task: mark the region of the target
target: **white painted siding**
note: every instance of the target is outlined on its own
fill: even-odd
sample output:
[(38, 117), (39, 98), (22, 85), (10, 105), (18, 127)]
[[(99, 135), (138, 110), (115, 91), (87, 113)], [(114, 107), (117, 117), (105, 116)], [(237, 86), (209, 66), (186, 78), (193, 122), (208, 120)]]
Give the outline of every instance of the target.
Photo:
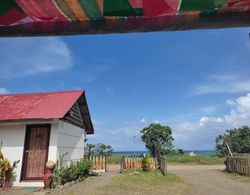
[[(21, 172), (23, 156), (24, 143), (25, 139), (26, 125), (25, 123), (17, 124), (19, 123), (16, 124), (0, 125), (0, 143), (2, 143), (2, 150), (4, 154), (5, 157), (10, 160), (11, 164), (12, 163), (16, 160), (20, 160), (20, 162), (15, 170), (17, 174), (16, 180), (13, 182), (13, 186), (37, 186), (41, 187), (43, 186), (43, 182), (20, 182), (21, 176)], [(51, 127), (51, 130), (50, 141), (48, 159), (51, 160), (56, 161), (57, 147), (57, 133), (58, 123), (53, 123)]]
[(80, 128), (65, 122), (61, 121), (59, 121), (58, 130), (58, 157), (63, 154), (68, 153), (65, 157), (64, 159), (66, 164), (68, 165), (72, 162), (70, 161), (76, 161), (81, 159), (84, 155), (84, 143), (85, 133), (84, 129)]
[(69, 164), (73, 161), (80, 160), (84, 155), (84, 143), (85, 133), (84, 129), (75, 126), (61, 121), (55, 120), (57, 121), (44, 121), (46, 122), (38, 121), (32, 122), (32, 121), (9, 123), (4, 124), (0, 122), (0, 145), (2, 142), (2, 150), (6, 158), (8, 158), (12, 163), (16, 160), (20, 160), (20, 162), (15, 170), (17, 174), (16, 180), (13, 182), (13, 186), (26, 186), (43, 187), (43, 182), (20, 182), (23, 156), (26, 127), (26, 124), (41, 124), (45, 123), (47, 124), (51, 124), (51, 130), (49, 147), (48, 160), (52, 160), (55, 162), (60, 157), (58, 156), (68, 152), (68, 154), (65, 158), (65, 164)]
[(2, 151), (4, 156), (12, 163), (16, 160), (20, 160), (20, 162), (15, 170), (15, 171), (17, 174), (16, 181), (13, 183), (15, 186), (19, 184), (21, 173), (22, 160), (23, 156), (23, 151), (24, 141), (25, 137), (26, 125), (16, 125), (14, 126), (1, 126), (0, 129), (0, 141), (2, 144)]

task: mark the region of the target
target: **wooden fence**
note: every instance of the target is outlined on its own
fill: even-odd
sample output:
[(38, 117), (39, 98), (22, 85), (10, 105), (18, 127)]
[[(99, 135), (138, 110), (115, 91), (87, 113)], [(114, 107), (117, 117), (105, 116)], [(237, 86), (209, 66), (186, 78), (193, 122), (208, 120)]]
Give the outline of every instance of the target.
[[(120, 163), (120, 171), (122, 172), (126, 170), (141, 171), (142, 171), (142, 159), (144, 159), (140, 156), (123, 156)], [(151, 163), (150, 164), (150, 169), (153, 170), (156, 168), (156, 164), (154, 160), (152, 159)]]
[(244, 175), (249, 175), (250, 177), (250, 159), (246, 157), (242, 156), (237, 156), (235, 157), (227, 157), (226, 162), (226, 170), (229, 172), (233, 172), (238, 173)]
[(160, 158), (160, 168), (163, 174), (166, 175), (167, 173), (167, 158), (163, 156)]
[(93, 169), (98, 171), (105, 172), (107, 171), (107, 167), (106, 156), (85, 156), (85, 158), (91, 161), (92, 161), (93, 165)]

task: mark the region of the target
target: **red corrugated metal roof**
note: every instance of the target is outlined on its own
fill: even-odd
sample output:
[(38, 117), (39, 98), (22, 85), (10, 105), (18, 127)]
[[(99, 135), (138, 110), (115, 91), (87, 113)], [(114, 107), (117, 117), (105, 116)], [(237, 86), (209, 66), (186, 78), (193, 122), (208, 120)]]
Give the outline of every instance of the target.
[(56, 92), (44, 93), (22, 94), (12, 94), (0, 95), (0, 121), (18, 120), (27, 119), (52, 119), (63, 118), (64, 116), (78, 99), (85, 92), (82, 90), (76, 90), (74, 91)]

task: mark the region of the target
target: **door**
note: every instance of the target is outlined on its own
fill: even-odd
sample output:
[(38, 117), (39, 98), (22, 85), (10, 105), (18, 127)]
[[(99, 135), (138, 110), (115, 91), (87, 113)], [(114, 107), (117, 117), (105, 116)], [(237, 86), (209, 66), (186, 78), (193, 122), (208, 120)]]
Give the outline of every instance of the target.
[(27, 125), (26, 132), (24, 151), (23, 157), (22, 178), (22, 180), (42, 180), (44, 175), (46, 160), (47, 162), (48, 154), (49, 143), (50, 133), (50, 125)]

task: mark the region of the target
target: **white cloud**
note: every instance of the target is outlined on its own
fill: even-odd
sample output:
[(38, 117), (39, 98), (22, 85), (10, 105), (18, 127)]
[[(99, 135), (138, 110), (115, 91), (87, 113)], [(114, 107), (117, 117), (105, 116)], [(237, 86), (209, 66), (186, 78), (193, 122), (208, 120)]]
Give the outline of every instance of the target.
[[(170, 120), (163, 122), (161, 120), (161, 124), (170, 126), (173, 130), (174, 144), (177, 148), (205, 150), (210, 149), (215, 149), (215, 138), (220, 134), (222, 134), (226, 131), (224, 130), (239, 127), (245, 125), (250, 125), (250, 92), (244, 96), (239, 97), (235, 99), (229, 99), (225, 101), (225, 105), (230, 106), (231, 110), (227, 113), (223, 115), (219, 116), (208, 116), (204, 115), (197, 120), (191, 121), (187, 120), (183, 122), (178, 122)], [(140, 139), (140, 130), (149, 125), (151, 121), (149, 121), (144, 118), (135, 122), (126, 122), (122, 124), (115, 128), (110, 129), (108, 127), (110, 124), (95, 123), (96, 129), (96, 134), (99, 136), (89, 139), (96, 143), (99, 142), (103, 142), (103, 140), (108, 140), (108, 143), (112, 145), (116, 150), (144, 150), (145, 146)], [(153, 122), (159, 122), (158, 120)]]
[(9, 79), (17, 77), (23, 77), (31, 75), (36, 75), (42, 73), (46, 73), (58, 71), (62, 70), (67, 69), (73, 66), (73, 62), (71, 54), (69, 49), (66, 43), (59, 38), (53, 37), (54, 38), (27, 38), (5, 39), (0, 39), (0, 54), (1, 62), (0, 66), (1, 70), (0, 74), (0, 78), (5, 79)]
[(111, 144), (113, 148), (117, 151), (125, 151), (144, 150), (145, 146), (142, 142), (140, 138), (140, 130), (147, 126), (148, 124), (147, 122), (143, 123), (139, 121), (135, 122), (125, 122), (121, 124), (119, 128), (114, 128), (114, 127), (110, 129), (110, 124), (102, 122), (98, 122), (94, 121), (95, 130), (95, 134), (99, 136), (94, 137), (90, 136), (87, 137), (89, 141), (89, 143), (100, 143)]
[(227, 99), (226, 102), (227, 104), (232, 106), (235, 105), (235, 101), (231, 99)]
[(229, 74), (212, 74), (208, 76), (209, 81), (210, 80), (225, 81), (233, 81), (239, 78), (235, 75)]
[(0, 94), (6, 94), (10, 92), (5, 88), (0, 88)]
[(191, 95), (202, 95), (220, 93), (232, 93), (249, 92), (250, 90), (250, 80), (246, 77), (243, 76), (239, 77), (235, 75), (229, 75), (223, 74), (221, 75), (209, 75), (207, 79), (207, 82), (204, 84), (197, 85), (192, 87), (191, 92), (190, 90)]
[(208, 114), (213, 113), (216, 111), (216, 107), (214, 106), (209, 106), (202, 108), (201, 111)]
[(176, 144), (180, 147), (195, 149), (195, 148), (204, 149), (213, 149), (215, 145), (215, 139), (219, 134), (223, 134), (226, 129), (235, 128), (245, 125), (250, 125), (250, 92), (247, 95), (239, 97), (233, 101), (232, 99), (226, 100), (226, 103), (233, 107), (228, 114), (218, 117), (214, 116), (210, 117), (205, 116), (201, 117), (199, 121), (191, 121), (193, 122), (188, 121), (173, 125), (174, 133)]
[(145, 117), (144, 119), (143, 117), (140, 121), (140, 122), (145, 123), (146, 121)]

